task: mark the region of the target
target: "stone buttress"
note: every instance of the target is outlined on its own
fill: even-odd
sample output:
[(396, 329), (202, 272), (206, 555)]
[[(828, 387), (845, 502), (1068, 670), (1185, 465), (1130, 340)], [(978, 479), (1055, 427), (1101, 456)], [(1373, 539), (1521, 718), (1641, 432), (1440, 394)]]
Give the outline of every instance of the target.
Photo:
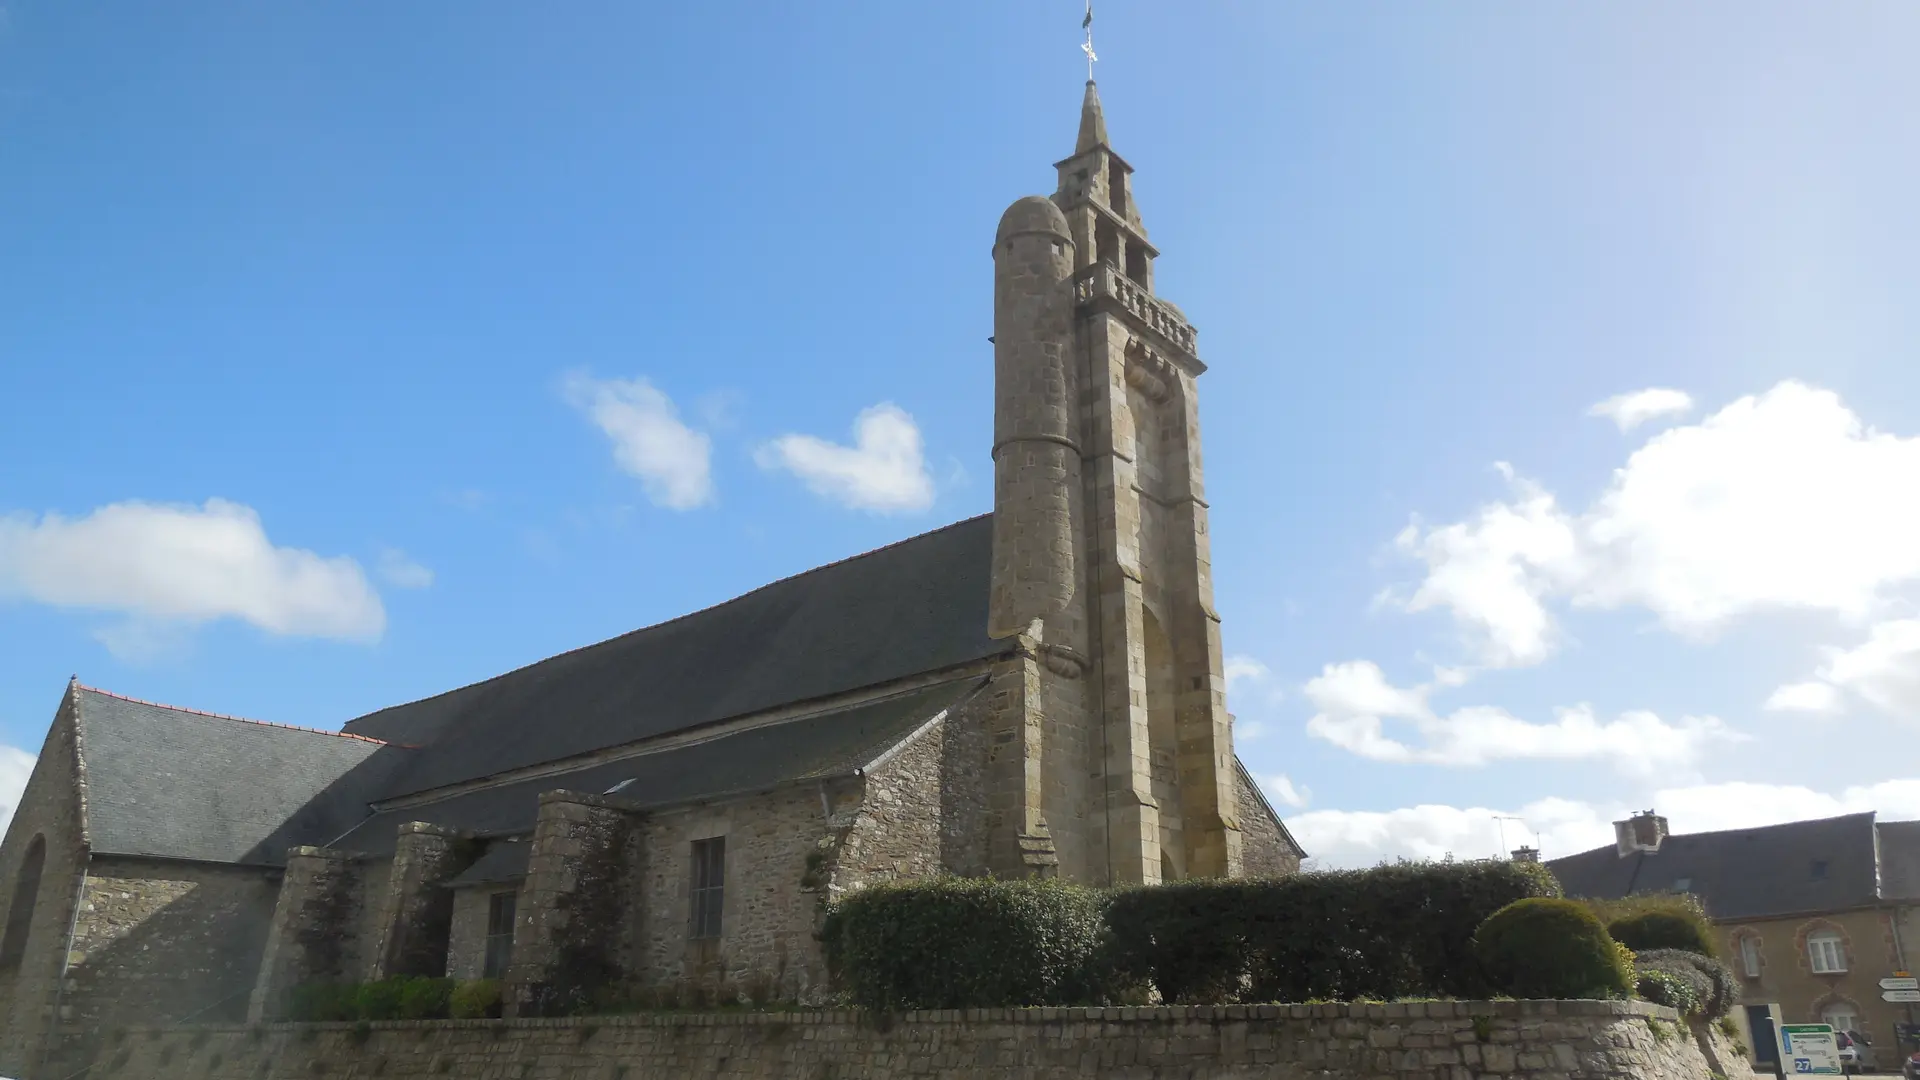
[(1179, 309), (1153, 295), (1153, 248), (1131, 195), (1131, 167), (1110, 148), (1096, 88), (1088, 82), (1075, 154), (1057, 164), (1059, 187), (1052, 197), (1016, 200), (1001, 220), (995, 243), (995, 519), (989, 633), (1021, 643), (995, 682), (989, 805), (995, 874), (1059, 873), (1076, 880), (1113, 884), (1241, 874), (1239, 803), (1219, 629), (1213, 603), (1195, 380), (1206, 370), (1196, 354), (1194, 330)]

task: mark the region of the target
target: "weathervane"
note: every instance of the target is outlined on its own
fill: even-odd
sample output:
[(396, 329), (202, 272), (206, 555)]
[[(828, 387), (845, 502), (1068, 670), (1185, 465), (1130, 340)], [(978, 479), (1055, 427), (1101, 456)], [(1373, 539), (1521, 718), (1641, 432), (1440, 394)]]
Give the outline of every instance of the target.
[(1092, 26), (1093, 22), (1092, 0), (1087, 0), (1085, 14), (1082, 25), (1085, 32), (1085, 40), (1081, 47), (1087, 58), (1089, 82), (1093, 81), (1094, 64), (1098, 58), (1094, 51)]

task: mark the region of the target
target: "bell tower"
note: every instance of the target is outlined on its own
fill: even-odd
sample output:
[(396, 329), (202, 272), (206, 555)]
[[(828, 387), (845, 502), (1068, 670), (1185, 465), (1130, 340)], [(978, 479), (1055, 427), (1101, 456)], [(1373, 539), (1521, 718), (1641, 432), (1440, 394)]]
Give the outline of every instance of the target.
[(1153, 248), (1132, 191), (1132, 167), (1110, 147), (1097, 87), (1087, 82), (1074, 154), (1057, 164), (1058, 188), (1050, 199), (1032, 196), (1014, 202), (1001, 221), (995, 247), (995, 511), (989, 633), (1021, 638), (1029, 669), (1021, 736), (995, 750), (1008, 756), (993, 823), (1004, 836), (1019, 821), (1004, 850), (1024, 852), (1028, 871), (1057, 859), (1058, 873), (1079, 880), (1113, 884), (1241, 874), (1237, 779), (1212, 587), (1196, 391), (1204, 367), (1185, 315), (1153, 292)]

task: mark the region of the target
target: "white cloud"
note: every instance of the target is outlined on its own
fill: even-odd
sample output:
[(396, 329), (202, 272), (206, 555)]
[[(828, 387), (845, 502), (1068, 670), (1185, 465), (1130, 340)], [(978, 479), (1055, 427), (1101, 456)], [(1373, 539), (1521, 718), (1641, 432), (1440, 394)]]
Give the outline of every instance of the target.
[(1693, 409), (1693, 399), (1683, 391), (1660, 388), (1649, 389), (1618, 395), (1597, 403), (1589, 409), (1588, 415), (1612, 420), (1623, 433), (1657, 417), (1685, 414)]
[(1482, 663), (1508, 666), (1537, 663), (1551, 653), (1559, 633), (1548, 600), (1601, 609), (1646, 607), (1674, 632), (1704, 637), (1734, 618), (1766, 610), (1811, 610), (1863, 622), (1882, 612), (1897, 587), (1920, 580), (1920, 438), (1901, 438), (1869, 430), (1834, 394), (1788, 380), (1763, 394), (1739, 399), (1701, 422), (1659, 433), (1632, 454), (1594, 504), (1576, 516), (1560, 507), (1550, 493), (1518, 480), (1511, 499), (1485, 508), (1468, 521), (1428, 529), (1416, 521), (1397, 539), (1401, 549), (1426, 563), (1426, 577), (1404, 605), (1410, 611), (1447, 608), (1477, 646)]
[(934, 486), (924, 460), (921, 435), (911, 415), (889, 402), (863, 410), (854, 422), (854, 445), (842, 446), (809, 435), (789, 434), (773, 440), (756, 452), (756, 460), (762, 467), (793, 472), (815, 493), (855, 509), (888, 512), (924, 510), (933, 504)]
[(1266, 778), (1261, 785), (1273, 799), (1290, 808), (1304, 808), (1312, 799), (1312, 790), (1302, 785), (1296, 785), (1286, 774), (1279, 774)]
[(1843, 691), (1852, 693), (1882, 711), (1911, 720), (1920, 719), (1920, 619), (1908, 618), (1884, 621), (1871, 627), (1867, 639), (1853, 649), (1828, 649), (1828, 660), (1818, 672), (1816, 680), (1780, 687), (1769, 699), (1766, 707), (1831, 712), (1842, 709)]
[(0, 836), (5, 833), (36, 761), (35, 755), (15, 747), (0, 745)]
[(1769, 711), (1793, 711), (1817, 713), (1831, 713), (1839, 711), (1842, 706), (1842, 697), (1838, 689), (1829, 684), (1816, 681), (1811, 681), (1780, 686), (1774, 691), (1764, 703), (1763, 708)]
[(414, 560), (402, 550), (389, 548), (381, 552), (378, 565), (379, 574), (387, 581), (396, 587), (408, 589), (422, 589), (430, 587), (435, 579), (434, 571)]
[(588, 416), (613, 443), (616, 463), (626, 472), (640, 479), (648, 498), (657, 505), (674, 510), (687, 510), (709, 503), (713, 497), (710, 438), (681, 422), (673, 401), (644, 378), (599, 380), (580, 372), (567, 375), (563, 388), (569, 401)]
[(1224, 674), (1228, 692), (1232, 692), (1236, 684), (1261, 682), (1268, 678), (1270, 673), (1266, 665), (1257, 659), (1243, 655), (1233, 655), (1224, 658)]
[(1538, 842), (1545, 858), (1557, 858), (1613, 843), (1611, 822), (1650, 806), (1668, 818), (1674, 833), (1692, 833), (1752, 827), (1873, 810), (1884, 820), (1920, 818), (1920, 779), (1901, 779), (1825, 793), (1801, 786), (1748, 783), (1705, 784), (1656, 790), (1631, 804), (1599, 805), (1549, 797), (1511, 810), (1429, 804), (1386, 811), (1316, 810), (1287, 818), (1288, 828), (1319, 864), (1330, 867), (1363, 866), (1394, 858), (1491, 857), (1507, 849)]
[[(1399, 688), (1392, 686), (1376, 664), (1365, 660), (1328, 665), (1303, 690), (1319, 711), (1307, 723), (1308, 734), (1375, 761), (1473, 767), (1506, 760), (1600, 760), (1631, 776), (1688, 768), (1712, 746), (1745, 738), (1715, 717), (1685, 717), (1674, 725), (1647, 711), (1630, 711), (1602, 722), (1586, 704), (1558, 709), (1553, 723), (1528, 722), (1494, 706), (1468, 706), (1440, 716), (1428, 703), (1429, 687)], [(1387, 732), (1388, 720), (1402, 721), (1420, 737), (1416, 744), (1397, 738)]]
[(129, 627), (161, 628), (233, 617), (275, 634), (362, 640), (378, 639), (385, 627), (383, 604), (355, 560), (272, 545), (252, 508), (213, 498), (200, 507), (127, 502), (104, 506), (81, 518), (16, 516), (0, 519), (0, 598), (14, 597), (60, 607), (111, 611), (129, 616)]

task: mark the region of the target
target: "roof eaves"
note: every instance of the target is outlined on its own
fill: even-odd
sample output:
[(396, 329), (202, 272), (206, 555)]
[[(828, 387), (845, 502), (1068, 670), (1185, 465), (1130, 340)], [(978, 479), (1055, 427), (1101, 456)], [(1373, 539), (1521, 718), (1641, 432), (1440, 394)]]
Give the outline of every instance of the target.
[(77, 812), (79, 841), (83, 851), (92, 854), (90, 809), (88, 797), (87, 772), (81, 718), (81, 697), (78, 691), (84, 688), (76, 675), (71, 676), (67, 694), (70, 705), (69, 721), (72, 727), (74, 784)]
[(1283, 838), (1293, 849), (1299, 859), (1304, 860), (1310, 857), (1285, 825), (1284, 820), (1274, 809), (1266, 798), (1257, 781), (1235, 753), (1234, 758), (1237, 773), (1241, 780), (1253, 794), (1255, 798), (1276, 824)]

